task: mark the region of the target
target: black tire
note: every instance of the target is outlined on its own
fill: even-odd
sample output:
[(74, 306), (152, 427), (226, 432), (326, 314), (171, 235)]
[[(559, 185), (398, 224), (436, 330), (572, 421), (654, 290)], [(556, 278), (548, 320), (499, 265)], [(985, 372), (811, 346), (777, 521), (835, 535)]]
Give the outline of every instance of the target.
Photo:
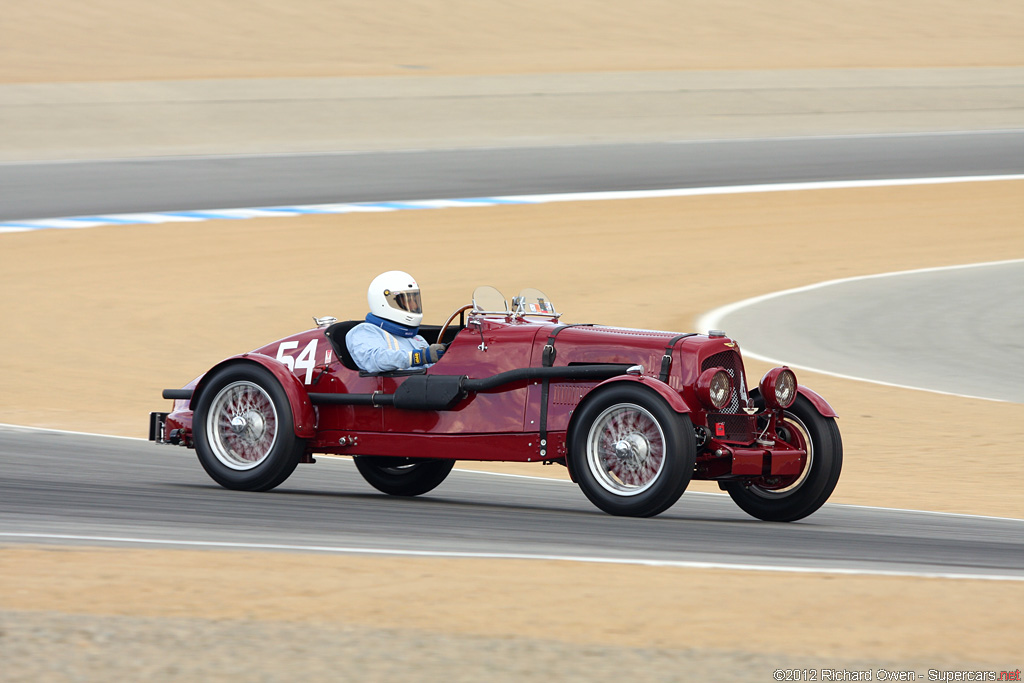
[(193, 415), (193, 436), (198, 459), (211, 478), (226, 489), (250, 491), (267, 491), (283, 483), (294, 470), (305, 452), (306, 442), (295, 436), (293, 417), (286, 393), (272, 373), (261, 366), (250, 364), (235, 364), (216, 371), (200, 396)]
[(647, 517), (657, 515), (672, 506), (684, 492), (693, 474), (696, 450), (695, 433), (688, 415), (677, 413), (656, 393), (641, 386), (623, 384), (606, 388), (588, 400), (579, 410), (569, 442), (570, 466), (581, 489), (590, 501), (607, 513), (620, 516)]
[(366, 481), (379, 491), (390, 495), (411, 497), (430, 492), (445, 480), (455, 464), (455, 460), (429, 459), (421, 459), (375, 456), (355, 456), (354, 460), (357, 468)]
[(794, 432), (780, 435), (788, 442), (793, 443), (793, 439), (809, 442), (808, 460), (802, 473), (792, 481), (783, 481), (770, 488), (757, 482), (731, 482), (723, 486), (740, 508), (754, 517), (766, 521), (787, 522), (802, 519), (819, 509), (827, 500), (837, 485), (842, 466), (842, 440), (835, 419), (822, 416), (808, 399), (799, 395), (784, 415), (784, 429)]

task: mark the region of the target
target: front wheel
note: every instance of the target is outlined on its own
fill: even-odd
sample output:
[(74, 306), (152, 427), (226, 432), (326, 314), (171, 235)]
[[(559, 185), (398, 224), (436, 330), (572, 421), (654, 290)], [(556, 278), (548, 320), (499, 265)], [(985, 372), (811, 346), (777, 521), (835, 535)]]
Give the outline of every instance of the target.
[(454, 465), (455, 460), (422, 459), (376, 456), (355, 456), (354, 461), (357, 469), (367, 482), (380, 491), (390, 495), (411, 497), (426, 493), (434, 489), (448, 476)]
[(607, 388), (587, 402), (580, 411), (570, 439), (569, 457), (573, 472), (584, 494), (599, 508), (613, 515), (641, 517), (654, 516), (671, 507), (684, 492), (693, 474), (696, 448), (694, 431), (689, 417), (672, 410), (660, 396), (641, 386), (624, 385)]
[(238, 364), (222, 368), (210, 378), (195, 408), (193, 433), (198, 459), (210, 477), (227, 489), (251, 491), (267, 491), (283, 483), (296, 467), (305, 451), (305, 441), (295, 436), (291, 409), (286, 393), (272, 373), (259, 365)]
[(804, 518), (819, 509), (827, 500), (837, 485), (842, 465), (842, 442), (835, 418), (823, 417), (805, 397), (799, 395), (793, 405), (784, 411), (783, 419), (777, 424), (777, 439), (804, 450), (807, 454), (800, 474), (785, 478), (762, 477), (752, 482), (730, 482), (723, 486), (738, 506), (752, 516), (765, 521), (789, 522)]

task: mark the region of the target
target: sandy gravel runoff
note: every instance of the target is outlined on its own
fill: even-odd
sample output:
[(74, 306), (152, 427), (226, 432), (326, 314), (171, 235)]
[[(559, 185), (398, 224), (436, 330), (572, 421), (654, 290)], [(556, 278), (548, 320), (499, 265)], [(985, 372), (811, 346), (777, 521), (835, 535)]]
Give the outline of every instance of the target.
[[(530, 284), (545, 289), (570, 318), (686, 331), (701, 312), (749, 296), (843, 276), (1023, 257), (1024, 183), (1002, 183), (470, 209), (0, 234), (0, 422), (141, 436), (147, 412), (163, 407), (158, 390), (180, 385), (221, 358), (291, 333), (315, 315), (360, 316), (367, 280), (383, 268), (406, 268), (423, 283), (430, 321), (445, 317), (482, 281), (512, 292)], [(525, 680), (708, 680), (771, 680), (775, 668), (1010, 670), (1021, 668), (1021, 584), (924, 579), (765, 574), (550, 563), (46, 547), (0, 546), (0, 678), (7, 680)], [(699, 113), (671, 104), (651, 135), (700, 125), (707, 132), (778, 134), (845, 131), (886, 96), (852, 84), (859, 78), (927, 84), (928, 98), (905, 103), (911, 114), (873, 122), (898, 128), (1019, 127), (1024, 6), (999, 0), (878, 2), (595, 2), (432, 3), (404, 0), (383, 7), (340, 0), (185, 2), (159, 7), (115, 0), (46, 0), (4, 7), (0, 59), (0, 137), (6, 159), (59, 158), (76, 144), (79, 155), (201, 153), (220, 140), (255, 152), (287, 145), (265, 117), (232, 128), (231, 109), (244, 110), (244, 94), (276, 85), (295, 94), (363, 79), (372, 91), (400, 79), (405, 89), (473, 88), (501, 76), (525, 102), (530, 88), (574, 73), (601, 92), (580, 128), (596, 140), (649, 114), (648, 107), (615, 109), (614, 84), (633, 71), (644, 84), (659, 82), (657, 71), (712, 81), (714, 69), (746, 87), (769, 69), (791, 84), (846, 79), (851, 105), (841, 121), (791, 87), (739, 101), (731, 91)], [(839, 411), (847, 458), (835, 501), (1022, 517), (1024, 406), (961, 399), (806, 375)], [(185, 93), (216, 94), (228, 80), (235, 83), (222, 110), (179, 108)], [(482, 136), (537, 135), (545, 108), (533, 107), (518, 128), (475, 129)], [(315, 117), (315, 96), (302, 116), (318, 125), (309, 148), (332, 141), (334, 117)], [(747, 268), (716, 279), (706, 277), (708, 258), (724, 253)], [(140, 134), (141, 111), (160, 103), (161, 82), (172, 95)], [(134, 110), (123, 122), (108, 115), (127, 91)], [(400, 246), (408, 234), (434, 236), (413, 255)], [(983, 72), (988, 80), (973, 100), (960, 96)], [(772, 112), (778, 116), (723, 120), (742, 111)], [(384, 121), (375, 134), (374, 146), (394, 137)], [(460, 126), (433, 129), (448, 145)], [(503, 257), (526, 244), (535, 258)], [(575, 100), (562, 114), (589, 111)]]
[(153, 6), (116, 0), (44, 0), (6, 5), (0, 43), (0, 161), (81, 159), (183, 154), (214, 154), (581, 144), (607, 142), (1017, 128), (1024, 119), (1024, 5), (1004, 0), (907, 0), (902, 3), (783, 0), (764, 7), (748, 0), (738, 2), (566, 0), (555, 4), (538, 0), (504, 2), (399, 0), (382, 4), (336, 0), (299, 0), (287, 3), (190, 0)]
[[(1019, 639), (1024, 583), (779, 574), (587, 565), (555, 562), (356, 558), (268, 553), (18, 548), (0, 553), (0, 589), (9, 611), (0, 611), (0, 657), (18, 662), (16, 680), (31, 680), (30, 674), (98, 671), (159, 680), (219, 679), (264, 680), (300, 672), (317, 680), (580, 680), (719, 680), (770, 681), (775, 668), (904, 669), (1015, 669), (1019, 664)], [(30, 649), (23, 643), (55, 631), (59, 637)], [(43, 661), (28, 660), (27, 654), (44, 654)]]
[(1009, 67), (854, 69), (756, 69), (739, 71), (681, 70), (414, 76), (359, 76), (304, 78), (232, 78), (149, 81), (0, 84), (0, 162), (125, 158), (177, 155), (249, 154), (549, 146), (742, 138), (1009, 129), (1020, 128), (1024, 119), (1024, 66)]
[(220, 78), (539, 73), (601, 71), (713, 70), (803, 68), (967, 67), (1021, 65), (1024, 40), (1024, 7), (1004, 0), (906, 0), (897, 5), (887, 1), (785, 0), (764, 5), (746, 0), (712, 3), (689, 0), (635, 0), (627, 4), (613, 0), (514, 0), (506, 2), (400, 0), (382, 5), (350, 0), (296, 0), (288, 3), (260, 0), (246, 3), (187, 0), (156, 6), (113, 0), (76, 3), (69, 0), (39, 0), (33, 3), (8, 3), (4, 8), (4, 32), (0, 47), (0, 82), (37, 82)]

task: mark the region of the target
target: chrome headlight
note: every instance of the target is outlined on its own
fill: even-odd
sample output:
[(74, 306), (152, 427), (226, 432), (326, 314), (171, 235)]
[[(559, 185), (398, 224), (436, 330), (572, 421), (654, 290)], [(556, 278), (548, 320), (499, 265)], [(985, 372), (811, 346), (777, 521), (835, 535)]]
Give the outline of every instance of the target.
[(729, 401), (732, 391), (732, 383), (729, 375), (723, 368), (710, 368), (699, 375), (696, 386), (698, 397), (705, 406), (720, 411)]
[(790, 407), (794, 403), (797, 393), (797, 381), (793, 371), (784, 366), (775, 368), (766, 373), (759, 384), (760, 391), (768, 407), (785, 409)]

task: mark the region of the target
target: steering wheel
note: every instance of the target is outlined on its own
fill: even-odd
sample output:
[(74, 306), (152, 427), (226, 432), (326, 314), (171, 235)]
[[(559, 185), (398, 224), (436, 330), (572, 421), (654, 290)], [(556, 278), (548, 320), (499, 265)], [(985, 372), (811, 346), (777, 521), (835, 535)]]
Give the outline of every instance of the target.
[(452, 314), (441, 327), (437, 339), (438, 343), (443, 343), (444, 336), (455, 318), (464, 312), (473, 308), (473, 304), (468, 304), (461, 307), (454, 312)]

